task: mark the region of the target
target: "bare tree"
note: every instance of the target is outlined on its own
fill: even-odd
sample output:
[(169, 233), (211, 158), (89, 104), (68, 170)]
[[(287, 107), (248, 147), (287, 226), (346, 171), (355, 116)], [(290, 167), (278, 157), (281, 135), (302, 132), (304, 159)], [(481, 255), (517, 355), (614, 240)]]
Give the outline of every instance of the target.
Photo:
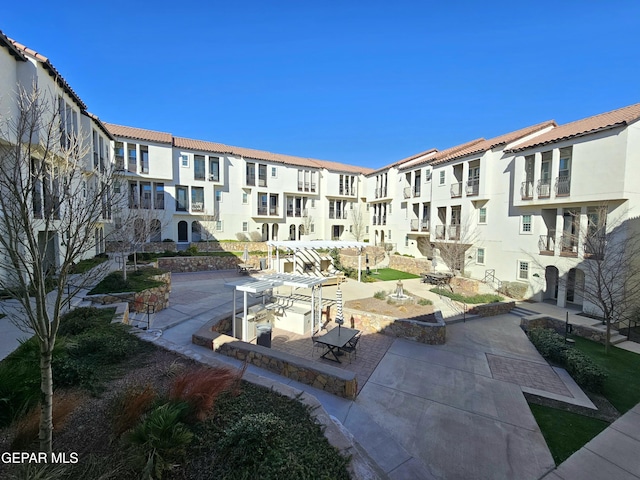
[(70, 298), (64, 288), (69, 286), (71, 295), (77, 293), (87, 278), (78, 278), (71, 287), (68, 282), (74, 263), (92, 254), (95, 247), (96, 231), (111, 214), (113, 172), (111, 164), (92, 168), (88, 138), (81, 130), (64, 128), (54, 96), (45, 94), (34, 85), (28, 91), (18, 85), (16, 95), (17, 115), (12, 118), (5, 118), (1, 126), (0, 159), (2, 166), (0, 170), (0, 286), (16, 301), (17, 307), (6, 312), (21, 329), (34, 332), (40, 347), (41, 409), (39, 433), (40, 449), (50, 454), (52, 450), (52, 403), (53, 399), (52, 356), (61, 316), (68, 304)]
[(127, 279), (127, 257), (133, 253), (134, 269), (137, 269), (137, 253), (142, 250), (145, 243), (162, 241), (161, 234), (170, 222), (165, 214), (165, 210), (157, 205), (151, 205), (151, 198), (139, 198), (130, 192), (128, 198), (120, 197), (119, 203), (114, 206), (114, 227), (110, 237), (112, 250), (120, 254), (122, 260), (123, 278)]
[(460, 224), (448, 225), (444, 233), (447, 238), (435, 242), (435, 247), (438, 249), (439, 257), (449, 270), (453, 274), (463, 273), (466, 266), (473, 260), (468, 258), (467, 252), (472, 245), (477, 241), (477, 231), (471, 226), (471, 222), (469, 221)]
[(219, 219), (219, 211), (211, 212), (206, 210), (200, 217), (201, 239), (205, 240), (208, 247), (211, 240), (215, 240), (215, 236), (216, 226)]
[(360, 242), (364, 238), (368, 222), (367, 221), (368, 219), (360, 207), (356, 207), (351, 213), (351, 232), (354, 237), (356, 241)]
[(581, 292), (583, 299), (599, 309), (606, 327), (605, 352), (609, 351), (612, 326), (618, 322), (627, 322), (630, 328), (630, 320), (640, 303), (638, 299), (640, 294), (640, 238), (635, 225), (638, 219), (623, 221), (616, 219), (607, 221), (608, 206), (602, 206), (588, 210), (587, 225), (582, 231), (584, 254), (584, 260), (580, 265), (585, 274), (584, 286)]
[(311, 233), (311, 228), (313, 224), (313, 216), (309, 215), (306, 211), (303, 217), (302, 226), (304, 231), (303, 235), (310, 235)]

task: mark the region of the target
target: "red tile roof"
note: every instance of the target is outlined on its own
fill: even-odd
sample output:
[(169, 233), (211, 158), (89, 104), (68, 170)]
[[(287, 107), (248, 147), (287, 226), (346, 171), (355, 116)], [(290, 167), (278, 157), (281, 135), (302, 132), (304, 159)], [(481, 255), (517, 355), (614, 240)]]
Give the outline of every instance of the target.
[(516, 152), (527, 149), (589, 134), (623, 125), (627, 125), (640, 119), (640, 103), (636, 104), (569, 123), (561, 125), (553, 129), (522, 144), (516, 146), (509, 151)]
[[(393, 167), (398, 167), (402, 168), (401, 165), (407, 163), (425, 156), (430, 155), (433, 159), (433, 155), (439, 151), (434, 148), (410, 156), (372, 171), (367, 175), (372, 175), (389, 169)], [(422, 164), (423, 162), (416, 163), (414, 164)]]
[(453, 158), (456, 158), (459, 152), (468, 152), (473, 151), (473, 147), (479, 143), (486, 141), (482, 138), (481, 138), (440, 151), (422, 161), (402, 165), (398, 166), (400, 170), (411, 168), (421, 165), (428, 164), (437, 164), (445, 162)]
[(51, 63), (48, 58), (37, 52), (7, 37), (16, 49), (26, 56), (33, 58), (42, 64), (43, 66), (55, 80), (58, 84), (76, 103), (82, 111), (86, 111), (86, 106), (79, 97), (62, 76)]
[(86, 112), (87, 116), (88, 116), (95, 121), (95, 122), (98, 126), (109, 138), (109, 139), (114, 140), (113, 136), (110, 131), (106, 128), (105, 124), (100, 120), (98, 116), (89, 112)]
[(23, 61), (27, 61), (27, 59), (19, 49), (17, 49), (12, 40), (9, 38), (0, 30), (0, 44), (8, 50), (10, 54), (18, 60)]
[(114, 137), (122, 137), (152, 142), (172, 144), (172, 135), (168, 133), (137, 128), (105, 123), (105, 125)]
[(218, 143), (180, 137), (173, 137), (173, 145), (178, 148), (207, 152), (226, 154), (232, 153), (232, 147)]

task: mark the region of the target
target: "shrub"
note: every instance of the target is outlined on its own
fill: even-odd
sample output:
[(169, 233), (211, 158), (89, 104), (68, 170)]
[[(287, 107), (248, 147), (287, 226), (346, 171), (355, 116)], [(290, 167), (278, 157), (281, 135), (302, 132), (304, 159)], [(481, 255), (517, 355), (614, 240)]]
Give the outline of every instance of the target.
[(186, 453), (186, 447), (192, 442), (193, 434), (180, 420), (187, 407), (183, 404), (168, 403), (160, 406), (153, 410), (134, 428), (124, 436), (124, 442), (130, 453), (130, 460), (136, 469), (141, 472), (141, 478), (161, 478), (164, 472), (172, 469), (177, 461), (183, 458)]
[(166, 238), (162, 240), (162, 242), (167, 243), (173, 243), (174, 241), (174, 240), (170, 238)]
[(112, 413), (111, 417), (114, 434), (118, 437), (138, 424), (142, 416), (150, 410), (154, 402), (157, 398), (157, 394), (151, 385), (147, 385), (143, 388), (137, 387), (130, 388), (114, 399), (111, 406)]
[(478, 294), (471, 296), (465, 296), (461, 294), (451, 292), (442, 288), (436, 287), (429, 290), (432, 292), (452, 299), (453, 300), (470, 304), (476, 304), (493, 303), (502, 301), (503, 297), (493, 294)]
[(382, 300), (386, 299), (387, 295), (387, 294), (385, 291), (381, 290), (380, 291), (376, 291), (373, 296), (373, 297), (377, 299)]
[(249, 240), (248, 236), (244, 233), (243, 232), (239, 232), (235, 234), (238, 241), (245, 242), (249, 241)]
[(249, 237), (250, 241), (255, 242), (261, 242), (262, 240), (262, 235), (260, 232), (256, 231), (253, 231), (249, 232)]
[(528, 334), (531, 341), (543, 357), (555, 363), (562, 365), (578, 384), (586, 389), (596, 393), (602, 392), (605, 381), (608, 375), (601, 367), (596, 364), (586, 355), (582, 352), (574, 348), (570, 348), (565, 344), (564, 337), (549, 329), (537, 328), (529, 330)]
[(87, 330), (109, 323), (113, 316), (115, 309), (98, 309), (94, 307), (79, 307), (66, 314), (61, 317), (58, 331), (58, 335), (77, 335), (82, 333)]
[[(15, 425), (15, 434), (11, 444), (12, 451), (23, 451), (27, 449), (38, 439), (40, 416), (40, 405), (38, 404), (30, 409), (25, 416), (18, 420)], [(70, 415), (82, 403), (84, 396), (78, 392), (54, 392), (52, 413), (53, 421), (56, 431), (59, 431), (63, 429)]]
[(433, 305), (433, 303), (432, 301), (427, 299), (422, 298), (417, 301), (418, 305), (424, 306)]
[(228, 368), (218, 367), (213, 368), (203, 368), (193, 369), (177, 376), (173, 381), (170, 387), (169, 394), (170, 399), (176, 401), (182, 401), (189, 405), (191, 415), (198, 420), (202, 421), (212, 412), (216, 398), (223, 392), (232, 388), (234, 384), (238, 382), (243, 372), (234, 371)]

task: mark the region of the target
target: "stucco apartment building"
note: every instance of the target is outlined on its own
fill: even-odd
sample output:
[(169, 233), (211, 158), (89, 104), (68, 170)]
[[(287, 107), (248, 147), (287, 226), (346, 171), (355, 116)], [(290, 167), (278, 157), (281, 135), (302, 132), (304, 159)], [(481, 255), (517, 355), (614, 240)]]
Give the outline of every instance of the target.
[[(593, 258), (583, 237), (591, 224), (606, 224), (608, 229), (639, 217), (640, 139), (640, 103), (561, 126), (551, 120), (488, 139), (481, 138), (443, 150), (430, 149), (375, 170), (328, 161), (278, 154), (203, 140), (185, 138), (143, 128), (101, 123), (88, 109), (46, 57), (0, 34), (0, 116), (10, 119), (17, 114), (16, 90), (33, 88), (34, 84), (51, 94), (52, 108), (61, 115), (64, 130), (85, 132), (92, 149), (85, 162), (88, 174), (112, 162), (122, 175), (129, 209), (148, 212), (159, 227), (149, 236), (148, 241), (173, 240), (184, 246), (208, 238), (224, 239), (259, 238), (264, 240), (311, 239), (354, 240), (359, 216), (364, 220), (362, 240), (375, 244), (391, 244), (394, 252), (433, 260), (433, 269), (447, 269), (439, 254), (442, 245), (457, 242), (465, 247), (456, 267), (471, 278), (522, 283), (532, 298), (555, 301), (562, 306), (571, 304), (593, 310), (580, 295), (581, 285), (590, 281), (583, 263)], [(104, 251), (104, 233), (118, 218), (106, 211), (103, 224), (96, 229), (96, 254)], [(52, 245), (52, 260), (62, 247), (61, 240)], [(3, 137), (4, 143), (17, 140)]]

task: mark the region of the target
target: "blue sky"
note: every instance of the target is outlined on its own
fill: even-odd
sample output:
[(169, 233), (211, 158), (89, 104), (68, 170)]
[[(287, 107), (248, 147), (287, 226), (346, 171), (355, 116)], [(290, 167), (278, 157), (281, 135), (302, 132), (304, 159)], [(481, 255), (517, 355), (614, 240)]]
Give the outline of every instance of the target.
[(181, 136), (376, 168), (424, 150), (446, 148), (480, 137), (489, 138), (549, 119), (563, 123), (640, 102), (640, 2), (619, 0), (601, 1), (476, 2), (472, 1), (263, 1), (225, 2), (173, 1), (56, 2), (35, 0), (26, 8), (13, 1), (2, 7), (0, 27), (5, 34), (47, 56), (93, 112), (104, 121), (169, 132)]

